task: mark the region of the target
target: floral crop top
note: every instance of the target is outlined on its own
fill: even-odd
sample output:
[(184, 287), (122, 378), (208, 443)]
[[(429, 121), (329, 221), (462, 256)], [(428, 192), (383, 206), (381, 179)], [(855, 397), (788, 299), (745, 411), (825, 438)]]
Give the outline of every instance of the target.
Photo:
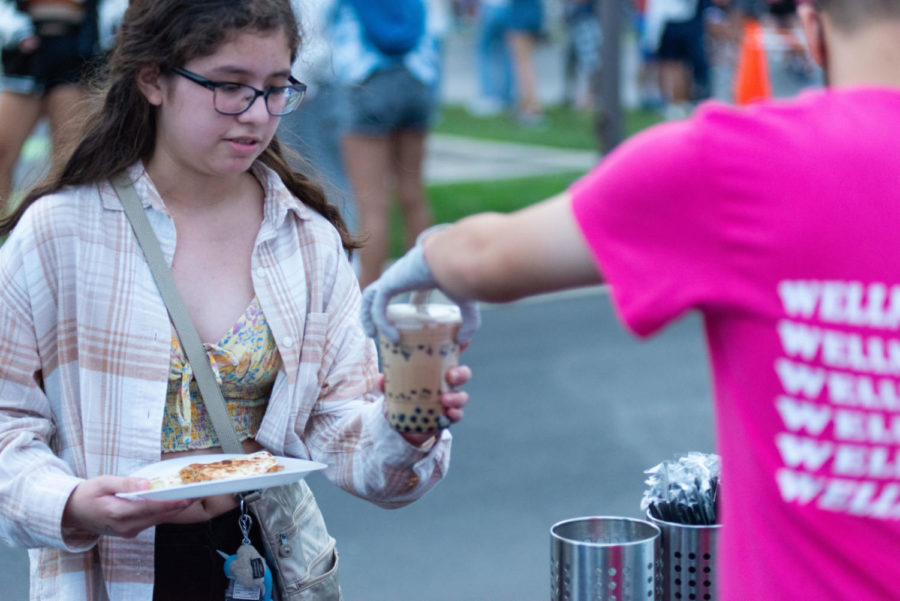
[[(283, 364), (270, 329), (256, 297), (254, 299), (229, 332), (214, 344), (204, 343), (214, 373), (220, 386), (239, 438), (243, 440), (254, 437), (262, 421), (276, 376)], [(162, 451), (167, 452), (218, 447), (219, 442), (194, 378), (192, 369), (185, 356), (177, 336), (173, 332), (167, 394), (162, 427)]]

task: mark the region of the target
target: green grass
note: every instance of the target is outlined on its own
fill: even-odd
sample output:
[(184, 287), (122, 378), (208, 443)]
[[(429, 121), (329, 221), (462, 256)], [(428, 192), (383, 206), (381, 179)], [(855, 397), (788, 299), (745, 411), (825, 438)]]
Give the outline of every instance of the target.
[[(598, 146), (593, 117), (588, 113), (577, 111), (563, 107), (550, 107), (546, 109), (546, 124), (541, 127), (520, 127), (510, 115), (503, 115), (488, 117), (478, 117), (470, 114), (461, 106), (445, 105), (441, 110), (440, 119), (435, 129), (435, 133), (462, 136), (478, 139), (542, 145), (561, 148), (583, 150), (595, 150)], [(660, 121), (658, 113), (639, 111), (626, 111), (625, 120), (625, 135), (629, 136)]]
[[(446, 105), (441, 108), (441, 118), (434, 133), (453, 135), (477, 139), (539, 145), (576, 150), (596, 150), (597, 144), (592, 115), (563, 107), (551, 107), (546, 109), (547, 124), (540, 128), (525, 128), (517, 125), (511, 116), (475, 117), (459, 106)], [(512, 212), (562, 192), (583, 173), (578, 171), (532, 177), (431, 185), (426, 190), (435, 223), (454, 222), (466, 216), (483, 211)], [(661, 121), (657, 113), (639, 111), (627, 111), (625, 130), (626, 137)], [(396, 258), (404, 253), (403, 228), (399, 211), (395, 206), (391, 218), (391, 257)]]
[(485, 211), (511, 212), (562, 192), (583, 173), (579, 172), (567, 172), (557, 174), (482, 182), (463, 182), (428, 186), (428, 196), (432, 209), (434, 221), (439, 223), (456, 221), (473, 213)]
[[(434, 223), (454, 222), (466, 216), (483, 211), (510, 212), (520, 209), (560, 193), (584, 173), (580, 172), (566, 172), (555, 174), (523, 178), (497, 180), (482, 182), (468, 182), (433, 185), (428, 187), (427, 193)], [(397, 258), (404, 252), (404, 242), (402, 238), (402, 224), (399, 211), (395, 208), (392, 214), (392, 227), (391, 256)]]

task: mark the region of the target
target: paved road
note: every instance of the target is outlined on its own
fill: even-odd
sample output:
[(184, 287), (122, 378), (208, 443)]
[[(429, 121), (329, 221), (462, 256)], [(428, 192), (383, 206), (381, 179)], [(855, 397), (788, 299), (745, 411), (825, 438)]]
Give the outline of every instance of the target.
[[(645, 469), (683, 452), (713, 450), (707, 370), (698, 319), (688, 317), (648, 343), (634, 340), (618, 326), (603, 290), (591, 289), (577, 293), (484, 308), (484, 326), (464, 358), (476, 374), (467, 387), (472, 399), (464, 421), (455, 427), (452, 467), (444, 481), (421, 501), (400, 510), (386, 511), (343, 492), (316, 475), (310, 479), (341, 553), (343, 587), (348, 601), (539, 601), (549, 596), (549, 527), (558, 520), (585, 515), (639, 516)], [(27, 597), (24, 553), (0, 548), (0, 586), (3, 601), (24, 601)]]
[(549, 174), (561, 172), (586, 172), (598, 162), (599, 156), (597, 152), (562, 149), (540, 146), (487, 141), (448, 135), (430, 135), (427, 140), (427, 149), (425, 161), (425, 176), (429, 185), (459, 181), (486, 181)]

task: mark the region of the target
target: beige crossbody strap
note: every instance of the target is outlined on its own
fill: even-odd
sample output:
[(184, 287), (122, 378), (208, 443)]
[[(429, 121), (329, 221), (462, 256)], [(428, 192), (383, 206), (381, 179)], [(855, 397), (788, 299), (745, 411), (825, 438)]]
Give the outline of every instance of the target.
[(197, 384), (222, 448), (226, 453), (241, 454), (243, 450), (226, 407), (225, 401), (215, 377), (199, 336), (178, 291), (157, 239), (131, 182), (124, 172), (113, 177), (111, 181), (134, 231), (154, 278), (186, 355), (192, 367)]

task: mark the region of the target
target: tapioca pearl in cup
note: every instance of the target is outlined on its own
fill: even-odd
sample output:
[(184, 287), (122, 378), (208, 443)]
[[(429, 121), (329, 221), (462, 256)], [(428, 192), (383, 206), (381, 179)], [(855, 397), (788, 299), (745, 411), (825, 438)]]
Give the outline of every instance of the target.
[(403, 429), (406, 423), (406, 415), (402, 413), (398, 413), (391, 416), (388, 421), (392, 428), (399, 431), (403, 431)]

